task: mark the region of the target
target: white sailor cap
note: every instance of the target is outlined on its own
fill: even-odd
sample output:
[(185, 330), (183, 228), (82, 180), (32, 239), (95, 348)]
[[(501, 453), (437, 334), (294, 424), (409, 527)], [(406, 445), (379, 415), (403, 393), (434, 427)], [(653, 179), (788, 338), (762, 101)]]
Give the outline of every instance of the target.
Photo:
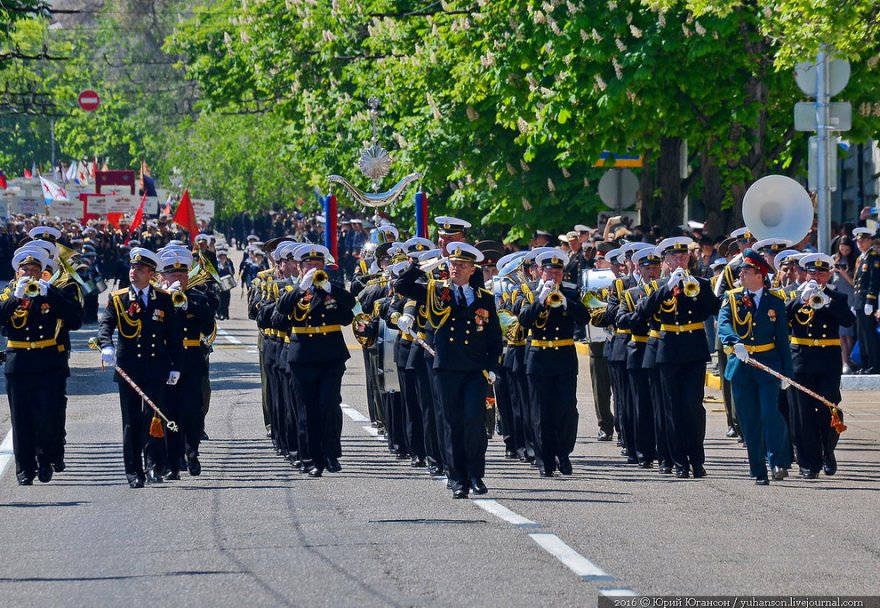
[(578, 224), (573, 227), (573, 230), (580, 232), (592, 232), (594, 229), (588, 226), (582, 224)]
[(604, 259), (612, 263), (617, 264), (621, 263), (618, 259), (621, 252), (621, 248), (616, 248), (611, 250), (604, 253)]
[(633, 257), (636, 251), (643, 249), (652, 249), (652, 251), (655, 247), (653, 244), (636, 241), (631, 241), (623, 245), (620, 249), (621, 253), (628, 256)]
[(872, 238), (875, 232), (868, 228), (864, 227), (858, 227), (853, 229), (853, 236), (856, 238), (866, 237), (867, 238)]
[(274, 251), (277, 261), (285, 259), (292, 260), (296, 259), (295, 255), (300, 246), (304, 244), (294, 241), (286, 241), (279, 244)]
[(165, 249), (159, 252), (160, 266), (160, 272), (164, 273), (177, 272), (185, 272), (189, 270), (193, 263), (194, 259), (192, 253), (185, 249), (178, 249)]
[(298, 248), (295, 254), (295, 259), (300, 262), (311, 261), (317, 261), (326, 262), (330, 257), (330, 253), (329, 249), (322, 245), (316, 244), (305, 244), (305, 246)]
[(673, 252), (679, 253), (688, 251), (690, 245), (695, 242), (689, 237), (678, 236), (680, 237), (672, 237), (664, 239), (658, 244), (655, 251), (660, 255)]
[(393, 241), (399, 238), (399, 232), (397, 228), (393, 225), (389, 224), (384, 224), (376, 227), (377, 230), (385, 235), (387, 241), (387, 235), (391, 235)]
[(472, 227), (471, 223), (461, 219), (450, 216), (439, 216), (435, 218), (435, 222), (439, 225), (439, 233), (444, 235), (457, 234), (462, 232), (466, 229)]
[(801, 267), (809, 272), (816, 271), (830, 271), (834, 264), (834, 261), (832, 257), (823, 253), (811, 253), (805, 255), (799, 259), (799, 264)]
[(518, 260), (523, 257), (527, 255), (528, 251), (517, 251), (505, 255), (500, 258), (496, 264), (496, 267), (499, 272), (509, 263), (514, 260)]
[(129, 253), (130, 261), (132, 265), (142, 265), (147, 266), (154, 270), (161, 266), (161, 261), (157, 254), (145, 248), (139, 247), (133, 247)]
[(728, 261), (726, 258), (717, 258), (709, 265), (712, 270), (715, 270), (719, 268), (727, 265)]
[(524, 262), (529, 264), (534, 263), (538, 255), (541, 255), (542, 253), (555, 250), (556, 248), (552, 247), (544, 246), (542, 247), (538, 247), (527, 252), (524, 258)]
[(730, 237), (739, 240), (756, 240), (752, 234), (747, 227), (741, 227), (731, 232)]
[(560, 249), (553, 248), (549, 251), (546, 251), (538, 255), (534, 260), (543, 268), (563, 268), (569, 263), (569, 255)]
[(649, 245), (648, 247), (644, 247), (639, 249), (632, 254), (632, 262), (640, 266), (651, 264), (657, 264), (661, 262), (660, 256), (656, 254), (655, 248)]
[(23, 265), (28, 264), (39, 264), (41, 269), (45, 269), (49, 259), (48, 253), (44, 249), (35, 247), (25, 247), (15, 250), (12, 260), (12, 268), (16, 270)]
[(422, 252), (418, 257), (419, 263), (423, 263), (429, 261), (442, 257), (443, 252), (439, 248), (435, 248), (427, 251)]
[(778, 238), (768, 238), (757, 241), (751, 247), (760, 253), (775, 252), (779, 252), (791, 246), (793, 243), (787, 240)]
[(206, 234), (201, 233), (197, 235), (196, 236), (194, 240), (196, 242), (206, 242), (210, 243), (212, 239), (212, 237), (211, 236)]
[(413, 237), (404, 242), (402, 246), (406, 254), (411, 257), (417, 257), (424, 252), (436, 248), (433, 242), (428, 239), (421, 237)]
[(791, 249), (786, 249), (777, 254), (776, 255), (773, 260), (773, 264), (774, 268), (778, 270), (782, 265), (788, 262), (796, 261), (796, 258), (800, 255), (799, 251)]
[(459, 242), (449, 243), (446, 248), (448, 253), (448, 257), (450, 261), (459, 261), (476, 263), (484, 260), (484, 254), (474, 246), (467, 243)]
[(41, 248), (46, 251), (49, 257), (52, 258), (56, 257), (58, 252), (58, 247), (54, 242), (38, 238), (26, 244)]
[(42, 239), (54, 241), (61, 237), (61, 232), (56, 228), (49, 226), (36, 226), (28, 232), (28, 236), (34, 239)]

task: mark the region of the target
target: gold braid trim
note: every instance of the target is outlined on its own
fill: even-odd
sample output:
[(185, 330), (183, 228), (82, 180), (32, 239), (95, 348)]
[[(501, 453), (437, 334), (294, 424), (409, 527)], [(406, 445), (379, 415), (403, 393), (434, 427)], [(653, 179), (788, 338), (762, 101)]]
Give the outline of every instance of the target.
[(426, 316), (429, 323), (436, 329), (441, 328), (446, 322), (451, 313), (451, 308), (444, 305), (437, 292), (437, 280), (429, 280), (427, 287), (427, 298), (426, 302), (427, 312)]
[[(727, 292), (728, 299), (731, 309), (732, 316), (734, 323), (734, 328), (739, 336), (744, 339), (753, 338), (753, 318), (751, 312), (747, 312), (744, 317), (740, 317), (736, 302), (735, 293), (737, 293), (741, 290), (731, 290)], [(737, 326), (743, 326), (747, 329), (745, 335), (740, 334)]]
[[(114, 307), (117, 314), (117, 328), (120, 334), (123, 338), (130, 339), (136, 338), (140, 335), (142, 327), (142, 321), (132, 319), (127, 313), (119, 295), (114, 295), (112, 298)], [(126, 334), (123, 329), (123, 323), (128, 327), (135, 329), (131, 334)]]

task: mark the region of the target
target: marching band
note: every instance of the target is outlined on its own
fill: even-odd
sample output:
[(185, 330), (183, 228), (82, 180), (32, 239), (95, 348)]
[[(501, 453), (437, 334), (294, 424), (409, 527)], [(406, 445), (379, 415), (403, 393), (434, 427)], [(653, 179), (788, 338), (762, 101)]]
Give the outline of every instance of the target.
[[(751, 475), (760, 486), (785, 479), (795, 461), (804, 480), (837, 473), (834, 450), (845, 425), (839, 404), (842, 367), (840, 329), (856, 325), (866, 370), (880, 369), (876, 316), (880, 277), (879, 235), (860, 227), (853, 234), (860, 252), (853, 281), (854, 306), (828, 282), (835, 262), (829, 255), (802, 253), (788, 236), (756, 239), (750, 226), (733, 232), (721, 247), (725, 258), (702, 264), (713, 276), (699, 275), (696, 242), (682, 235), (653, 244), (619, 239), (597, 243), (588, 262), (580, 237), (590, 229), (580, 225), (562, 237), (567, 250), (546, 245), (508, 253), (495, 241), (467, 242), (468, 221), (446, 216), (437, 218), (437, 244), (422, 236), (400, 241), (400, 231), (387, 221), (378, 225), (347, 282), (336, 279), (335, 260), (327, 247), (284, 236), (248, 246), (253, 271), (248, 277), (248, 314), (257, 324), (263, 422), (274, 449), (301, 472), (315, 478), (342, 470), (342, 382), (350, 352), (343, 335), (349, 325), (362, 348), (369, 418), (396, 457), (445, 478), (454, 498), (485, 494), (487, 439), (497, 430), (504, 442), (505, 457), (532, 465), (540, 476), (571, 475), (578, 425), (578, 351), (587, 352), (601, 442), (616, 435), (625, 462), (682, 479), (705, 477), (706, 410), (703, 405), (707, 364), (717, 351), (730, 437), (742, 436)], [(128, 249), (127, 277), (109, 296), (93, 345), (118, 384), (123, 431), (123, 458), (127, 480), (132, 489), (201, 473), (199, 449), (210, 398), (209, 359), (219, 317), (228, 318), (228, 280), (235, 270), (222, 247), (216, 255), (210, 236), (200, 236), (190, 248), (172, 241), (152, 250), (136, 243)], [(20, 485), (47, 482), (64, 469), (65, 408), (71, 333), (82, 326), (87, 294), (77, 269), (79, 255), (58, 242), (62, 233), (50, 226), (36, 226), (13, 254), (14, 279), (0, 295), (0, 323), (7, 338), (5, 369), (15, 443), (16, 474)]]

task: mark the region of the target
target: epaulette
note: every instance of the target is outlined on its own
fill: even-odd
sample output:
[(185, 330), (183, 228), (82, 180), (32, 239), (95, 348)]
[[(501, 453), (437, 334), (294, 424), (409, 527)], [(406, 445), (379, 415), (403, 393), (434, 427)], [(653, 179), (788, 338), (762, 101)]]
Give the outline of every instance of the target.
[(737, 293), (742, 292), (744, 288), (741, 286), (739, 287), (734, 287), (728, 290), (727, 291), (731, 293)]
[(128, 293), (129, 289), (127, 288), (123, 288), (125, 289), (121, 289), (111, 292), (110, 296), (120, 296)]
[(494, 293), (484, 288), (480, 288), (479, 291), (494, 298)]
[(260, 271), (255, 276), (261, 279), (265, 279), (268, 276), (273, 272), (272, 269), (268, 269)]
[(778, 298), (784, 302), (787, 302), (788, 298), (786, 293), (783, 287), (768, 289), (768, 293)]

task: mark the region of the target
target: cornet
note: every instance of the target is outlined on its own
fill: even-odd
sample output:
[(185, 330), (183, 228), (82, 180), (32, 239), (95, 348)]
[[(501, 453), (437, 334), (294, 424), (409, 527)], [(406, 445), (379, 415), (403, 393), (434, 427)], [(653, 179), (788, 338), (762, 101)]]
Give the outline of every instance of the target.
[(564, 298), (563, 294), (559, 290), (557, 285), (548, 295), (545, 301), (547, 306), (554, 308), (561, 306), (563, 302)]
[(682, 281), (682, 290), (685, 296), (690, 297), (696, 297), (700, 291), (700, 284), (690, 273), (686, 272)]
[(807, 305), (812, 309), (817, 310), (823, 308), (829, 304), (831, 299), (824, 291), (814, 290), (809, 295), (807, 299)]
[(327, 272), (321, 269), (315, 271), (313, 277), (312, 282), (315, 287), (322, 288), (326, 287), (326, 286), (329, 281), (329, 276)]
[(186, 294), (182, 291), (177, 290), (171, 292), (172, 305), (176, 308), (181, 308), (185, 306), (187, 302), (187, 298)]
[(33, 298), (40, 295), (40, 286), (37, 280), (31, 280), (26, 284), (25, 289), (25, 296), (29, 298)]

